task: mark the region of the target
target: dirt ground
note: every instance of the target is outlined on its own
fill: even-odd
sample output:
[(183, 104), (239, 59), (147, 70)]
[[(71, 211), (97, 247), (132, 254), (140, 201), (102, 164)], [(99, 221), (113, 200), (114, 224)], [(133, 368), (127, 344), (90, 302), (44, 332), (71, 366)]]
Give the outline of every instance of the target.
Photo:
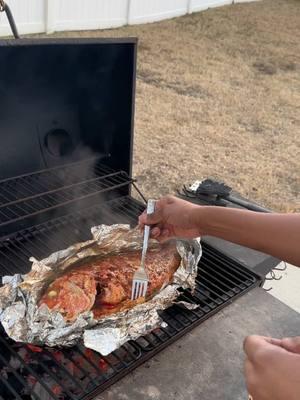
[(134, 175), (138, 180), (138, 184), (146, 196), (158, 196), (168, 193), (173, 193), (183, 185), (207, 177), (215, 177), (228, 183), (242, 194), (274, 209), (285, 211), (300, 211), (300, 0), (265, 0), (260, 2), (238, 4), (214, 9), (154, 24), (127, 27), (113, 30), (58, 34), (54, 36), (137, 36), (139, 40), (134, 157)]

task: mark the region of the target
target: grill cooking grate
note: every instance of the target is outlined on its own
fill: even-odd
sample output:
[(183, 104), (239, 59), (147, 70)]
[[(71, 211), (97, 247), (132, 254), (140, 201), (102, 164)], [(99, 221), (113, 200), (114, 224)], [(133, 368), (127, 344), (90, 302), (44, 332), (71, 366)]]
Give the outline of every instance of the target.
[(34, 346), (14, 343), (2, 333), (0, 340), (2, 352), (0, 356), (0, 365), (1, 369), (0, 380), (0, 395), (7, 400), (12, 399), (27, 399), (31, 398), (36, 400), (53, 399), (81, 399), (115, 377), (123, 370), (132, 367), (142, 356), (142, 349), (133, 342), (127, 343), (120, 349), (105, 358), (97, 353), (78, 345), (72, 348), (61, 351), (57, 349), (44, 349)]
[(108, 195), (108, 192), (112, 192), (124, 187), (129, 186), (134, 181), (123, 171), (116, 172), (108, 167), (100, 164), (94, 159), (90, 160), (68, 165), (63, 167), (59, 167), (0, 181), (0, 230), (3, 232), (7, 227), (46, 212), (53, 212), (59, 208), (64, 207), (69, 207), (76, 202), (77, 208), (79, 202), (88, 199), (98, 197), (104, 194)]
[(140, 204), (128, 196), (124, 196), (117, 200), (113, 200), (86, 208), (75, 211), (71, 214), (56, 218), (33, 227), (24, 229), (15, 234), (6, 237), (0, 240), (0, 274), (5, 274), (24, 273), (28, 272), (30, 268), (29, 257), (33, 256), (40, 260), (55, 251), (63, 249), (79, 241), (83, 241), (91, 239), (90, 227), (102, 223), (112, 224), (115, 223), (129, 223), (133, 226), (136, 224), (137, 218), (143, 208), (141, 208)]
[[(70, 399), (75, 400), (90, 399), (191, 329), (253, 287), (260, 284), (260, 279), (238, 263), (217, 251), (203, 242), (203, 255), (199, 265), (196, 292), (182, 291), (181, 296), (182, 300), (199, 304), (199, 308), (191, 311), (176, 305), (162, 312), (161, 316), (169, 325), (165, 328), (159, 328), (134, 342), (129, 342), (107, 357), (103, 357), (99, 354), (80, 346), (62, 350), (54, 349), (47, 349), (15, 343), (8, 338), (4, 332), (0, 332), (0, 399), (37, 400), (51, 399), (62, 400)], [(124, 196), (90, 207), (82, 208), (67, 215), (61, 216), (23, 230), (0, 239), (0, 271), (2, 275), (28, 272), (30, 268), (29, 257), (43, 258), (52, 252), (66, 247), (76, 242), (86, 240), (91, 237), (89, 228), (100, 223), (129, 223), (134, 226), (143, 207), (131, 197)]]

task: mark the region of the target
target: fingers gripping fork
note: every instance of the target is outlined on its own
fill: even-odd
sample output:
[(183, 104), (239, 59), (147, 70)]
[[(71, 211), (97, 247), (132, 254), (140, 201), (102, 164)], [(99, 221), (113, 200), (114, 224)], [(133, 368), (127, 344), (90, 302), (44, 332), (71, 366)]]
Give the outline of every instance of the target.
[[(142, 254), (141, 265), (139, 269), (135, 272), (133, 278), (132, 289), (131, 300), (135, 300), (140, 297), (145, 297), (146, 295), (149, 280), (145, 265), (146, 255), (148, 246), (148, 242), (150, 233), (150, 227), (146, 225), (144, 229), (144, 234)], [(153, 213), (155, 208), (155, 200), (148, 200), (147, 207), (147, 213), (148, 215)]]

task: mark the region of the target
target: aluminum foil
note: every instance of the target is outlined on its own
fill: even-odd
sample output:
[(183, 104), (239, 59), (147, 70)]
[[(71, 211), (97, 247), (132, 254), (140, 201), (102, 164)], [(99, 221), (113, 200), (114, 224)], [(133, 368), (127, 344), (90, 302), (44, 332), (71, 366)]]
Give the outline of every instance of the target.
[[(58, 346), (71, 346), (82, 340), (85, 346), (106, 355), (113, 351), (130, 339), (135, 339), (164, 324), (157, 311), (165, 309), (175, 302), (179, 295), (178, 288), (194, 288), (197, 271), (197, 266), (202, 253), (200, 239), (190, 241), (184, 240), (177, 240), (177, 249), (182, 258), (182, 263), (174, 275), (172, 282), (165, 287), (152, 299), (131, 309), (113, 314), (98, 320), (94, 320), (92, 311), (81, 314), (74, 322), (66, 322), (61, 314), (56, 311), (50, 311), (46, 305), (38, 306), (38, 302), (45, 288), (68, 268), (73, 265), (100, 255), (105, 256), (118, 254), (125, 251), (138, 250), (142, 248), (142, 235), (138, 229), (130, 229), (129, 225), (100, 225), (91, 229), (93, 240), (76, 244), (64, 250), (59, 251), (40, 261), (31, 257), (32, 265), (31, 271), (27, 274), (3, 277), (3, 285), (0, 289), (0, 320), (8, 336), (16, 341), (53, 347)], [(149, 248), (160, 246), (157, 242), (149, 240)], [(192, 304), (180, 302), (188, 308), (195, 308)]]

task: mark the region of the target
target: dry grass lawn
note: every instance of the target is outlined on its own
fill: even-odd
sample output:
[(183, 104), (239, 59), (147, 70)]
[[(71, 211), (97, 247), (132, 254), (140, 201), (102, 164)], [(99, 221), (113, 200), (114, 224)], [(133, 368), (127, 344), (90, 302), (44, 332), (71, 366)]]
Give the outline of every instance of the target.
[(300, 211), (300, 0), (265, 0), (260, 2), (238, 4), (210, 10), (154, 24), (126, 27), (114, 30), (59, 34), (55, 36), (138, 36), (139, 40), (134, 159), (134, 174), (146, 196), (157, 196), (173, 192), (182, 185), (204, 177), (214, 177), (223, 180), (244, 195), (274, 209)]

